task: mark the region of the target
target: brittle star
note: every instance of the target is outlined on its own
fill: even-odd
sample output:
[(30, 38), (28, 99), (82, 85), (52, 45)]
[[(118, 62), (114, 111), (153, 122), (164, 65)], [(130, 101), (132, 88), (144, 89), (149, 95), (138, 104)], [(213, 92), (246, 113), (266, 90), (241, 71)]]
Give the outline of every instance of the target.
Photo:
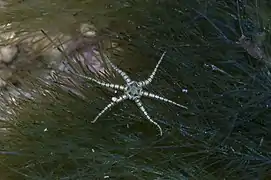
[(179, 104), (173, 101), (168, 99), (143, 90), (143, 88), (151, 83), (162, 60), (163, 59), (166, 52), (164, 52), (155, 67), (151, 74), (146, 80), (142, 81), (135, 81), (131, 80), (129, 76), (123, 71), (116, 66), (106, 57), (106, 60), (113, 69), (114, 70), (122, 77), (126, 84), (124, 87), (124, 85), (120, 85), (102, 82), (90, 77), (78, 74), (74, 74), (80, 77), (94, 82), (101, 86), (109, 88), (116, 90), (119, 90), (124, 92), (124, 94), (118, 97), (112, 97), (112, 101), (97, 115), (93, 121), (90, 122), (95, 123), (99, 117), (112, 107), (121, 102), (128, 99), (134, 101), (138, 108), (142, 111), (146, 118), (158, 128), (161, 136), (162, 136), (162, 129), (158, 123), (153, 120), (152, 119), (148, 114), (143, 105), (140, 99), (141, 99), (142, 96), (159, 100), (178, 106), (182, 108), (188, 109), (187, 107)]

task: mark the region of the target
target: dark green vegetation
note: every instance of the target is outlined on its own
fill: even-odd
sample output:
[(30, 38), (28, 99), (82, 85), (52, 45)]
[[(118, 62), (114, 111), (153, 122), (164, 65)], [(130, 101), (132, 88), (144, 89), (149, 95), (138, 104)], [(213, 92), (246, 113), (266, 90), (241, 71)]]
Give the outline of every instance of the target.
[[(158, 132), (154, 126), (146, 121), (134, 105), (126, 102), (116, 107), (93, 124), (89, 123), (110, 100), (113, 94), (89, 83), (89, 87), (79, 87), (89, 99), (84, 100), (63, 91), (56, 86), (48, 88), (46, 95), (34, 102), (22, 102), (24, 107), (18, 106), (18, 115), (10, 119), (9, 123), (1, 123), (10, 130), (1, 141), (1, 149), (0, 160), (1, 172), (11, 179), (87, 179), (102, 179), (107, 176), (111, 179), (198, 179), (202, 180), (231, 179), (271, 179), (271, 108), (271, 80), (267, 58), (259, 60), (235, 42), (241, 37), (242, 32), (256, 43), (258, 32), (266, 31), (266, 35), (261, 47), (268, 58), (270, 37), (270, 24), (267, 13), (271, 5), (263, 1), (251, 4), (239, 4), (240, 19), (238, 19), (238, 5), (233, 1), (228, 2), (211, 0), (199, 2), (185, 1), (180, 2), (172, 1), (124, 1), (119, 0), (106, 9), (100, 4), (95, 13), (80, 6), (88, 1), (81, 1), (72, 11), (80, 11), (78, 20), (96, 15), (92, 22), (97, 22), (101, 19), (106, 19), (107, 27), (99, 26), (101, 36), (109, 36), (120, 43), (125, 52), (116, 57), (118, 64), (134, 78), (141, 79), (147, 77), (163, 51), (168, 51), (154, 81), (149, 90), (188, 106), (187, 111), (152, 100), (144, 100), (146, 108), (150, 114), (164, 129), (164, 137), (157, 136)], [(135, 69), (129, 70), (129, 64), (137, 64)], [(187, 89), (189, 93), (184, 93), (181, 89)], [(57, 5), (64, 3), (57, 0)], [(202, 16), (199, 12), (207, 16)]]

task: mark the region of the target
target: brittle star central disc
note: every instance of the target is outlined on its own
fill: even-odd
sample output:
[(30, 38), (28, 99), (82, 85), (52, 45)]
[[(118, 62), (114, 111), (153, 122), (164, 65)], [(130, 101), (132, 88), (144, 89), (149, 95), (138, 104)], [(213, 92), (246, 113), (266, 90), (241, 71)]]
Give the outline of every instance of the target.
[(142, 95), (142, 87), (137, 83), (139, 82), (133, 81), (132, 81), (126, 85), (128, 85), (127, 91), (126, 89), (125, 93), (128, 97), (129, 99), (133, 100), (137, 98), (140, 98)]

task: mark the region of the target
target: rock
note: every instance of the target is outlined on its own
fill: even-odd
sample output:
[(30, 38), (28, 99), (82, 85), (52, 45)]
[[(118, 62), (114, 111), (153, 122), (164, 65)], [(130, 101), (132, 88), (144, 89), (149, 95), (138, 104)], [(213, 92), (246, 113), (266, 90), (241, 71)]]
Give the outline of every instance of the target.
[[(10, 29), (10, 28), (12, 24), (11, 23), (7, 23), (9, 24), (0, 25), (0, 38), (1, 42), (4, 41), (6, 41), (14, 39), (16, 34), (15, 33), (15, 32)], [(1, 0), (0, 2), (0, 8), (1, 6)]]
[(0, 69), (0, 88), (4, 87), (8, 84), (7, 83), (6, 81), (11, 78), (13, 73), (12, 72), (10, 69), (6, 68), (7, 69)]
[(77, 54), (75, 58), (84, 66), (86, 66), (89, 71), (93, 73), (98, 73), (101, 75), (106, 73), (106, 70), (101, 56), (99, 51), (95, 50), (96, 49), (93, 47), (88, 48), (87, 46), (84, 50), (83, 48), (81, 52)]
[(8, 80), (12, 75), (13, 74), (11, 70), (7, 68), (5, 69), (0, 69), (0, 78), (3, 80)]
[(0, 8), (5, 8), (5, 7), (7, 4), (8, 3), (3, 0), (0, 0)]
[(16, 56), (18, 52), (18, 48), (16, 46), (10, 45), (6, 45), (8, 46), (0, 46), (0, 63), (11, 63)]
[[(72, 63), (79, 63), (89, 71), (93, 73), (102, 73), (99, 75), (101, 75), (106, 72), (105, 71), (105, 67), (102, 59), (100, 53), (95, 49), (97, 49), (97, 45), (93, 42), (91, 38), (87, 38), (83, 37), (84, 38), (79, 38), (72, 41), (71, 42), (65, 50)], [(68, 63), (64, 61), (65, 66)]]
[(5, 81), (0, 78), (0, 88), (5, 87), (7, 85), (6, 81)]
[(80, 34), (81, 32), (83, 36), (91, 38), (91, 37), (95, 37), (96, 36), (96, 32), (97, 30), (94, 25), (86, 24), (81, 24), (80, 27)]
[(266, 59), (266, 55), (265, 54), (262, 46), (262, 42), (258, 41), (260, 42), (255, 42), (251, 39), (243, 35), (239, 38), (239, 42), (238, 42), (248, 53), (249, 54), (253, 57), (260, 60), (265, 59)]

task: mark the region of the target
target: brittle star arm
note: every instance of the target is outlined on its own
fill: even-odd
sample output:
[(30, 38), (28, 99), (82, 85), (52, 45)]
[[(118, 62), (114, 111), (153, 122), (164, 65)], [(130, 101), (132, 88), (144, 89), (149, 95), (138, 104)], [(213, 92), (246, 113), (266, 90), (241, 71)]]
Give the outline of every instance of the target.
[(153, 120), (151, 118), (148, 114), (143, 105), (141, 101), (139, 100), (141, 99), (136, 99), (134, 100), (136, 104), (146, 117), (148, 120), (156, 126), (158, 127), (161, 137), (163, 133), (161, 128), (160, 125)]
[(123, 71), (116, 66), (111, 62), (107, 56), (106, 55), (106, 59), (107, 61), (114, 70), (118, 73), (119, 73), (119, 74), (127, 84), (131, 82), (132, 81), (128, 75)]
[(111, 88), (117, 90), (125, 90), (125, 87), (121, 85), (114, 84), (102, 82), (90, 77), (89, 77), (75, 73), (72, 73), (77, 76), (85, 79), (90, 80), (104, 87)]
[(155, 75), (160, 64), (166, 53), (165, 51), (160, 58), (154, 69), (151, 74), (149, 77), (147, 77), (149, 78), (144, 81), (139, 82), (140, 87), (141, 86), (145, 86), (151, 83)]
[(155, 94), (144, 91), (142, 92), (142, 96), (143, 96), (159, 100), (172, 104), (180, 107), (185, 109), (189, 109), (187, 107), (177, 103), (173, 101), (163, 97), (156, 95)]
[(91, 120), (91, 123), (95, 123), (100, 116), (102, 115), (108, 110), (112, 107), (121, 102), (127, 99), (128, 97), (127, 95), (123, 95), (117, 98), (116, 99), (112, 98), (112, 102), (107, 105), (95, 118), (92, 122)]

